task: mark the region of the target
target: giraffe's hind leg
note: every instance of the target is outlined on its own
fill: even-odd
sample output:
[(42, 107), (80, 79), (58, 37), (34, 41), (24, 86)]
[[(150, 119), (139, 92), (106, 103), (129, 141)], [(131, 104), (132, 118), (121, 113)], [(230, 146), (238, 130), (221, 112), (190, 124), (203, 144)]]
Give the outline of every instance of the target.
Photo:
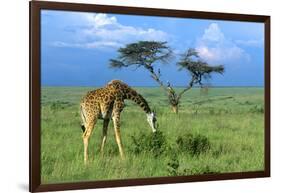
[(101, 155), (103, 155), (104, 150), (104, 146), (106, 142), (107, 136), (108, 126), (110, 119), (105, 119), (103, 123), (102, 139), (101, 147), (100, 152), (101, 150)]
[(85, 125), (85, 132), (83, 134), (84, 151), (84, 163), (87, 164), (88, 162), (88, 149), (89, 139), (96, 123), (97, 121), (97, 117), (93, 117), (91, 120), (87, 121), (87, 123)]
[(120, 155), (123, 160), (124, 158), (124, 154), (122, 145), (120, 129), (120, 115), (122, 110), (124, 106), (124, 105), (123, 101), (116, 101), (114, 105), (112, 120), (113, 120), (115, 134), (115, 138), (118, 146)]

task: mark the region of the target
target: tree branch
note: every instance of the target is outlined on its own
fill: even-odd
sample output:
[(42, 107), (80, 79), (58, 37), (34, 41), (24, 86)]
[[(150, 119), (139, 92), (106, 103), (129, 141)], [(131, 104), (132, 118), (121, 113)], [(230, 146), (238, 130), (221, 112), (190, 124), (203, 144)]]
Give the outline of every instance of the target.
[(196, 78), (197, 77), (193, 76), (186, 88), (179, 93), (177, 97), (178, 102), (179, 101), (184, 93), (193, 87), (194, 83), (196, 79)]
[(160, 79), (160, 78), (154, 71), (153, 67), (149, 66), (151, 65), (146, 65), (146, 67), (150, 72), (152, 78), (159, 84), (162, 89), (164, 89), (164, 91), (168, 92), (168, 90), (166, 86), (164, 84)]

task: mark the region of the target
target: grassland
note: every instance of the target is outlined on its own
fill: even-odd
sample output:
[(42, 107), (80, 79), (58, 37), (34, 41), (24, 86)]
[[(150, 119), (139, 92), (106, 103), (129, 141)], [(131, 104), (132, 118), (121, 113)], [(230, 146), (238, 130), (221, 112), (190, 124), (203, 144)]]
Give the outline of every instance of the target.
[[(263, 88), (215, 88), (209, 89), (208, 94), (200, 94), (200, 89), (194, 88), (183, 97), (179, 114), (172, 113), (161, 90), (157, 88), (135, 88), (149, 101), (150, 107), (156, 109), (160, 131), (158, 137), (153, 137), (144, 113), (133, 103), (127, 100), (126, 107), (121, 116), (122, 123), (121, 127), (122, 137), (126, 157), (124, 161), (120, 160), (117, 146), (115, 142), (112, 123), (110, 123), (108, 140), (105, 147), (105, 153), (103, 157), (99, 154), (102, 120), (97, 123), (90, 141), (90, 165), (84, 166), (83, 162), (83, 153), (82, 132), (80, 128), (79, 103), (81, 96), (94, 88), (78, 87), (42, 87), (41, 130), (41, 175), (43, 183), (54, 183), (80, 181), (164, 176), (175, 175), (185, 175), (263, 170), (264, 166), (264, 127)], [(192, 153), (193, 149), (199, 153)]]

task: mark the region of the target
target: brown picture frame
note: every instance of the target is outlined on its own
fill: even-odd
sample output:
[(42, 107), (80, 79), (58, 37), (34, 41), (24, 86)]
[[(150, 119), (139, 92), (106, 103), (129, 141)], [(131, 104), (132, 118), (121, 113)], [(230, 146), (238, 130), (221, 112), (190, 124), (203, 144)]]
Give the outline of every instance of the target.
[[(34, 192), (82, 189), (126, 186), (160, 184), (190, 182), (237, 179), (250, 178), (270, 177), (270, 16), (223, 13), (178, 10), (160, 9), (151, 8), (129, 7), (101, 5), (70, 3), (38, 1), (30, 1), (30, 34), (29, 38), (30, 42), (30, 84), (29, 113), (30, 121), (29, 160), (29, 191)], [(41, 184), (40, 175), (40, 87), (40, 26), (40, 11), (41, 9), (93, 12), (113, 13), (120, 14), (140, 15), (187, 18), (208, 19), (238, 21), (260, 22), (265, 24), (265, 31), (264, 38), (265, 42), (264, 57), (265, 55), (264, 64), (265, 93), (264, 95), (265, 103), (264, 114), (265, 118), (264, 129), (264, 137), (265, 151), (264, 159), (265, 167), (263, 171), (233, 173), (217, 174), (197, 175), (189, 176), (165, 177), (143, 178), (131, 179), (79, 182), (56, 184)]]

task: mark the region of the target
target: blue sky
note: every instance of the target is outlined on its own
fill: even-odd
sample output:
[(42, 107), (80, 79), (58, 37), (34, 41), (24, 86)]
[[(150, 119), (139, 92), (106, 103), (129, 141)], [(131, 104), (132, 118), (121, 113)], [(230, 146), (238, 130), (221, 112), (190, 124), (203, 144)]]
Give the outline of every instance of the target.
[(173, 49), (175, 57), (170, 64), (161, 65), (162, 78), (164, 82), (169, 81), (175, 86), (181, 86), (186, 85), (190, 77), (186, 72), (178, 70), (175, 64), (180, 54), (184, 53), (189, 48), (195, 48), (199, 53), (202, 59), (212, 65), (221, 64), (225, 65), (225, 71), (224, 75), (214, 75), (206, 83), (215, 86), (264, 86), (264, 23), (238, 22), (195, 19), (169, 18), (169, 17), (134, 16), (128, 15), (58, 11), (43, 10), (41, 13), (41, 84), (44, 86), (101, 86), (113, 79), (120, 79), (132, 86), (156, 86), (156, 84), (150, 77), (148, 72), (140, 68), (136, 70), (132, 68), (117, 70), (108, 68), (109, 59), (116, 57), (118, 48), (130, 43), (142, 40), (167, 41), (169, 46)]

